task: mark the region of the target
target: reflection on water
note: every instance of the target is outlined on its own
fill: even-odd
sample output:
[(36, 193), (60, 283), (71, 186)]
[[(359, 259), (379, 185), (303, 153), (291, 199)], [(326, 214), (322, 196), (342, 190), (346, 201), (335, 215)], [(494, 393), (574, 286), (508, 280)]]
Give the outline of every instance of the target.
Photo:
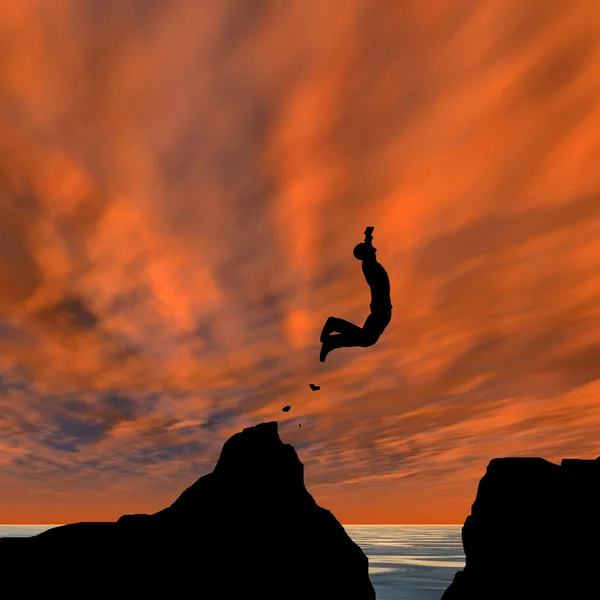
[(30, 537), (38, 534), (46, 530), (60, 525), (0, 525), (0, 537)]
[(463, 568), (464, 563), (462, 555), (450, 556), (448, 557), (454, 560), (442, 560), (437, 557), (433, 559), (429, 556), (393, 555), (390, 554), (386, 555), (377, 555), (377, 561), (393, 564), (410, 564), (436, 567), (443, 566), (450, 567), (458, 570)]
[(377, 600), (439, 600), (459, 569), (464, 568), (464, 555), (462, 546), (460, 525), (412, 525), (344, 525), (348, 534), (363, 550), (369, 559), (369, 571), (376, 593)]
[[(441, 596), (452, 580), (456, 572), (464, 567), (464, 557), (461, 539), (461, 526), (356, 525), (346, 525), (345, 528), (349, 535), (363, 550), (369, 559), (369, 572), (376, 592), (377, 600), (440, 600)], [(54, 526), (52, 525), (0, 525), (0, 537), (26, 537), (35, 535)]]

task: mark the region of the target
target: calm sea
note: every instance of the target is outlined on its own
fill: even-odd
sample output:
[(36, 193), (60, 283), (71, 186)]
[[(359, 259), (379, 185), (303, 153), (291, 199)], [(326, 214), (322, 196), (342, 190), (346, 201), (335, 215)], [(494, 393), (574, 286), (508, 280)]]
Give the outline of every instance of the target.
[[(464, 567), (464, 556), (461, 540), (461, 525), (346, 525), (345, 528), (349, 535), (363, 550), (369, 559), (370, 576), (376, 592), (377, 600), (439, 600), (457, 571)], [(31, 536), (48, 529), (52, 525), (0, 525), (0, 537)]]

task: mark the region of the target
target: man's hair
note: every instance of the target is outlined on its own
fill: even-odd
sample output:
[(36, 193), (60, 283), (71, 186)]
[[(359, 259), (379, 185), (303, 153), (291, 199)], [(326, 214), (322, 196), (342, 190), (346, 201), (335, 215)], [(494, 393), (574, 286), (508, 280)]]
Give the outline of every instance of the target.
[(373, 256), (375, 253), (375, 249), (371, 246), (363, 242), (358, 244), (354, 247), (353, 254), (355, 258), (359, 260), (363, 260), (369, 256)]

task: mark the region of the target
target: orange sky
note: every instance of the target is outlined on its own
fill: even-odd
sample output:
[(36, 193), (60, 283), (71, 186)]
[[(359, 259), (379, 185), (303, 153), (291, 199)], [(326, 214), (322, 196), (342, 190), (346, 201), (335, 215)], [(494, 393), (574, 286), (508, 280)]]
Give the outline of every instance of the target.
[[(596, 1), (447, 0), (238, 2), (33, 0), (0, 2), (0, 523), (50, 523), (113, 519), (124, 513), (157, 511), (171, 502), (196, 478), (212, 469), (224, 440), (247, 425), (278, 419), (282, 440), (297, 447), (310, 493), (343, 523), (463, 523), (489, 459), (504, 456), (541, 456), (556, 463), (564, 457), (596, 458), (600, 420), (600, 19)], [(395, 316), (376, 347), (340, 350), (320, 364), (318, 334), (329, 314), (363, 323), (370, 295), (352, 248), (372, 224), (378, 256), (390, 275)]]

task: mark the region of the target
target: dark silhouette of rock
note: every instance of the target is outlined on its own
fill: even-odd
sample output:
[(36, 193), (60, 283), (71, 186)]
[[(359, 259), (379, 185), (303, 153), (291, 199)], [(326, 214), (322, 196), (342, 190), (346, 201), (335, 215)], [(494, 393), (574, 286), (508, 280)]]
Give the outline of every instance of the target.
[(462, 529), (463, 545), (466, 557), (465, 569), (457, 573), (441, 600), (531, 600), (556, 598), (583, 600), (600, 597), (600, 586), (597, 581), (597, 570), (600, 560), (600, 459), (592, 460), (564, 459), (559, 466), (539, 458), (505, 458), (492, 460), (480, 482), (475, 501)]
[(284, 412), (289, 412), (291, 408), (291, 406), (287, 405), (282, 408), (283, 413)]
[(310, 383), (309, 385), (312, 391), (316, 391), (320, 390), (320, 386)]
[(154, 514), (124, 515), (115, 522), (85, 522), (56, 527), (30, 538), (0, 538), (0, 564), (2, 568), (2, 586), (8, 597), (55, 597), (68, 598), (102, 597), (111, 598), (177, 597), (216, 600), (235, 600), (255, 597), (272, 600), (330, 600), (334, 598), (349, 600), (375, 600), (375, 593), (368, 575), (368, 559), (330, 512), (318, 506), (304, 485), (302, 464), (292, 446), (281, 442), (276, 421), (247, 428), (231, 437), (225, 444), (213, 472), (203, 476), (181, 494), (172, 505)]

